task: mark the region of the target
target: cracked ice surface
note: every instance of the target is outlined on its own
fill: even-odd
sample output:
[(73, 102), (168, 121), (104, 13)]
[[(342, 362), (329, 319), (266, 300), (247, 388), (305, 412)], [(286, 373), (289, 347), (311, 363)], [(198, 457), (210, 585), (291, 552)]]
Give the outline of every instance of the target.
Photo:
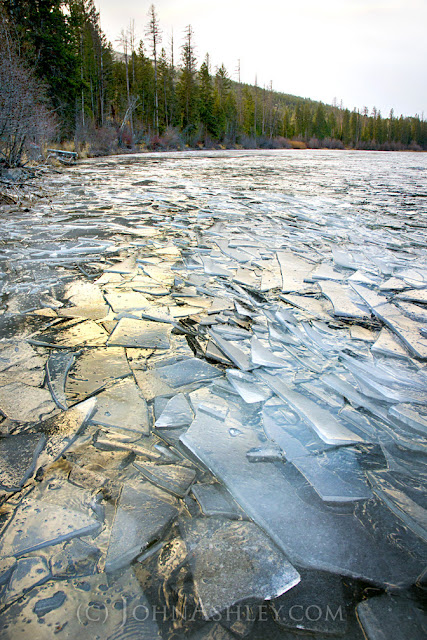
[[(0, 502), (0, 638), (74, 638), (84, 634), (102, 638), (284, 639), (328, 636), (374, 640), (395, 633), (416, 638), (426, 635), (419, 604), (425, 587), (426, 540), (427, 270), (424, 155), (352, 152), (241, 152), (130, 155), (84, 162), (51, 177), (56, 193), (50, 202), (41, 200), (30, 213), (9, 207), (0, 213)], [(290, 617), (290, 609), (330, 608), (332, 618)], [(89, 609), (84, 627), (76, 612)], [(157, 615), (141, 615), (152, 606)]]

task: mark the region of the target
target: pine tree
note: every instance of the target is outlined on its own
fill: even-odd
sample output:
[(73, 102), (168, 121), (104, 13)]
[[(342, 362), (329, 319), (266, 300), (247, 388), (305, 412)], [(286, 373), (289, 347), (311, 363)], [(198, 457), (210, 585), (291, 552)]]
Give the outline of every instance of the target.
[[(186, 30), (185, 42), (182, 48), (182, 66), (181, 73), (177, 87), (177, 93), (180, 106), (182, 128), (186, 134), (191, 134), (196, 128), (199, 120), (198, 107), (198, 88), (196, 74), (196, 60), (193, 39), (194, 34), (190, 24)], [(191, 135), (186, 135), (189, 140)]]
[(328, 124), (326, 120), (325, 113), (324, 105), (320, 102), (318, 105), (315, 113), (313, 127), (314, 131), (314, 135), (320, 140), (322, 140), (330, 135)]
[(350, 129), (350, 111), (346, 108), (343, 113), (342, 127), (342, 131), (341, 138), (344, 145), (348, 145), (349, 144), (351, 140)]
[(151, 135), (154, 122), (153, 115), (153, 105), (155, 101), (154, 94), (154, 71), (152, 63), (146, 54), (143, 41), (140, 41), (136, 63), (136, 75), (138, 91), (140, 98), (140, 104), (136, 112), (139, 116), (142, 122), (142, 130)]
[(223, 63), (217, 70), (215, 77), (215, 83), (214, 100), (213, 113), (215, 125), (215, 136), (221, 141), (223, 141), (227, 134), (228, 122), (228, 115), (232, 116), (228, 112), (231, 83), (224, 65)]
[(209, 55), (207, 53), (205, 59), (200, 68), (199, 75), (199, 110), (200, 120), (204, 127), (204, 132), (205, 142), (209, 135), (215, 135), (214, 106), (214, 98), (212, 82), (210, 71)]

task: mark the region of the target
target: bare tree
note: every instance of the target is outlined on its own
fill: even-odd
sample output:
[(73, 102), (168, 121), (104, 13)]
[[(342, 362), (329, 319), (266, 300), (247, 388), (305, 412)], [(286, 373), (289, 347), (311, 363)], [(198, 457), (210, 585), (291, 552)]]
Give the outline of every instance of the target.
[(149, 16), (149, 21), (146, 32), (146, 35), (150, 37), (154, 66), (154, 81), (155, 115), (154, 122), (155, 120), (155, 132), (157, 136), (159, 133), (159, 118), (158, 95), (158, 80), (157, 57), (158, 46), (161, 42), (161, 33), (159, 25), (158, 17), (156, 13), (154, 4), (151, 4), (148, 14)]
[(130, 91), (129, 68), (129, 57), (130, 35), (129, 30), (127, 31), (122, 30), (121, 35), (118, 42), (121, 46), (123, 50), (125, 62), (126, 87), (127, 95), (127, 106), (126, 116), (128, 116), (131, 133), (131, 143), (133, 147), (134, 141), (133, 112), (132, 99)]
[(21, 164), (25, 153), (30, 147), (41, 146), (42, 140), (54, 134), (54, 123), (52, 115), (49, 111), (44, 87), (36, 78), (34, 74), (19, 57), (11, 32), (11, 28), (5, 15), (0, 7), (0, 156), (4, 165), (11, 167)]

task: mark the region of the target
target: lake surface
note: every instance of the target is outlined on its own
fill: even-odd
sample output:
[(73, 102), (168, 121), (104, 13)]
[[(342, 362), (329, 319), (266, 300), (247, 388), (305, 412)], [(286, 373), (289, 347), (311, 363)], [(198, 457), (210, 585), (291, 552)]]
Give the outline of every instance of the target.
[[(425, 237), (427, 208), (426, 203), (427, 154), (364, 152), (341, 152), (320, 150), (284, 151), (247, 151), (156, 153), (88, 160), (52, 178), (53, 196), (47, 205), (42, 202), (26, 214), (19, 211), (0, 215), (0, 268), (6, 273), (3, 292), (28, 291), (35, 285), (41, 287), (55, 282), (59, 272), (51, 273), (49, 265), (56, 263), (65, 266), (87, 254), (116, 246), (126, 226), (143, 225), (161, 226), (183, 210), (194, 212), (207, 207), (214, 213), (232, 205), (234, 211), (239, 209), (246, 215), (264, 213), (270, 215), (288, 210), (306, 212), (311, 216), (336, 214), (340, 217), (342, 229), (347, 226), (347, 240), (364, 242), (370, 228), (404, 242), (407, 232), (413, 233), (420, 245)], [(418, 246), (416, 261), (425, 260), (425, 252)], [(361, 235), (353, 240), (349, 236), (354, 230)], [(60, 277), (68, 276), (65, 270)]]
[(0, 639), (76, 638), (170, 640), (283, 640), (334, 637), (349, 640), (426, 637), (422, 610), (427, 556), (426, 451), (427, 419), (427, 154), (285, 150), (155, 153), (88, 160), (50, 177), (49, 194), (28, 210), (5, 206), (0, 212)]

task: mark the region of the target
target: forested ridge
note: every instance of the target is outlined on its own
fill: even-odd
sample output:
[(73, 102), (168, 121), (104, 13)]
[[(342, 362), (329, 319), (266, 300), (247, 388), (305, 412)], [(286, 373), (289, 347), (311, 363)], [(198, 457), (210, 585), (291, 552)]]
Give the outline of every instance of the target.
[[(113, 47), (102, 31), (94, 0), (0, 0), (0, 150), (4, 161), (19, 161), (28, 149), (40, 147), (43, 137), (90, 155), (99, 155), (134, 149), (160, 149), (194, 147), (293, 148), (316, 147), (391, 150), (427, 150), (427, 123), (419, 115), (404, 117), (390, 112), (386, 118), (376, 108), (351, 111), (341, 105), (331, 105), (274, 91), (272, 86), (247, 85), (240, 82), (240, 60), (232, 73), (223, 66), (213, 69), (208, 56), (198, 57), (204, 43), (199, 43), (196, 50), (194, 32), (190, 25), (177, 43), (170, 34), (163, 33), (154, 4), (149, 8), (145, 25), (138, 25), (138, 32), (144, 32), (143, 39), (137, 39), (134, 23), (120, 33)], [(18, 120), (25, 115), (32, 125), (25, 126)]]

